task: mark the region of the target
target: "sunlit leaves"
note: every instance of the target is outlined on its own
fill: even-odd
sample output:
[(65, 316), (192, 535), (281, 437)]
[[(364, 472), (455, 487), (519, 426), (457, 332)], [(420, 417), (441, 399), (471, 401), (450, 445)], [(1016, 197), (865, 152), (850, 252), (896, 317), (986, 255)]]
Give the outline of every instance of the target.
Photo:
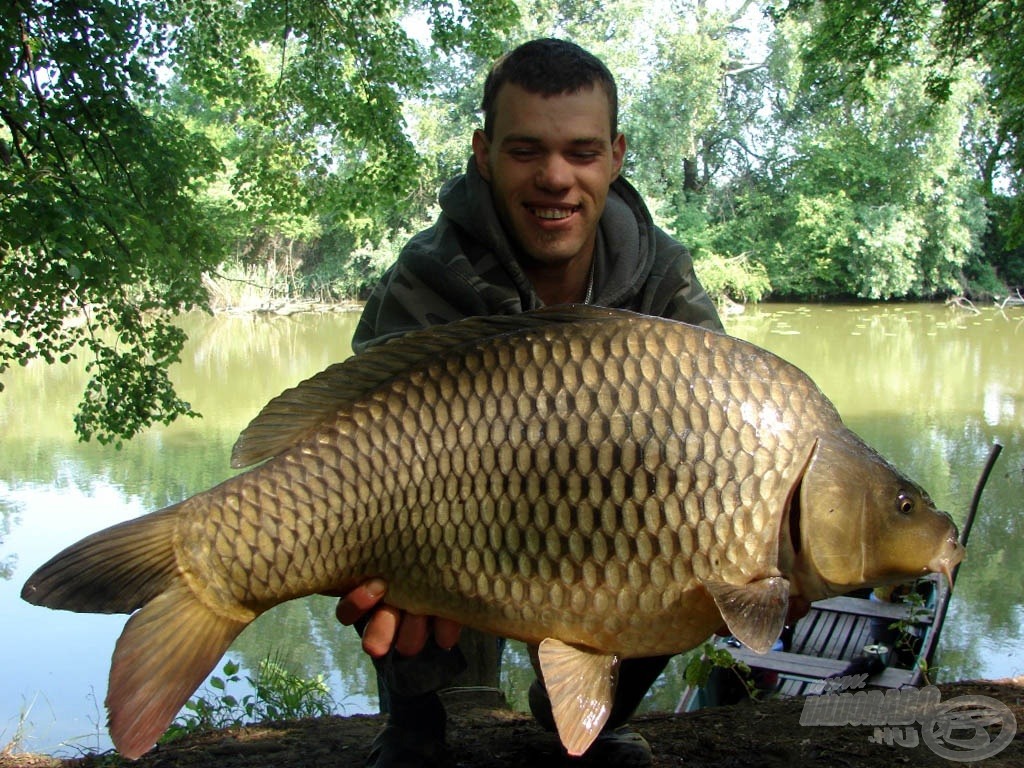
[(185, 335), (180, 329), (158, 318), (139, 323), (132, 308), (126, 308), (127, 317), (116, 346), (92, 339), (87, 343), (93, 357), (86, 367), (91, 376), (86, 386), (85, 395), (75, 416), (76, 431), (82, 439), (96, 438), (99, 442), (120, 445), (122, 439), (130, 438), (154, 422), (168, 424), (180, 415), (195, 416), (189, 404), (178, 397), (168, 376), (168, 367), (178, 361)]
[(1019, 0), (978, 0), (974, 2), (931, 2), (927, 0), (793, 0), (779, 6), (787, 16), (808, 19), (815, 30), (803, 50), (803, 81), (805, 89), (822, 91), (844, 100), (870, 98), (868, 84), (883, 79), (909, 65), (925, 71), (925, 93), (939, 105), (955, 97), (956, 85), (977, 66), (985, 73), (979, 79), (998, 129), (987, 133), (982, 161), (990, 167), (986, 179), (989, 196), (1003, 196), (991, 185), (994, 177), (1015, 197), (1011, 219), (993, 219), (993, 227), (1019, 244), (1024, 242), (1024, 205), (1020, 201), (1024, 171), (1024, 4)]
[[(399, 0), (327, 0), (320, 2), (205, 0), (102, 1), (85, 4), (44, 0), (12, 0), (2, 11), (0, 78), (0, 306), (5, 325), (0, 340), (0, 374), (9, 364), (85, 358), (92, 376), (75, 422), (79, 436), (115, 443), (154, 422), (167, 422), (191, 410), (175, 393), (167, 374), (184, 340), (171, 324), (175, 313), (205, 303), (202, 275), (220, 265), (240, 242), (261, 237), (316, 237), (324, 221), (350, 238), (377, 236), (418, 182), (420, 157), (403, 128), (402, 101), (427, 83), (423, 49), (404, 32), (403, 18), (421, 4)], [(433, 0), (422, 7), (438, 21), (440, 48), (495, 52), (496, 36), (516, 15), (508, 0), (448, 4)]]
[[(177, 121), (147, 110), (145, 100), (156, 92), (157, 79), (151, 67), (162, 38), (146, 35), (152, 27), (136, 5), (110, 2), (89, 5), (24, 2), (9, 5), (3, 26), (7, 55), (3, 61), (0, 140), (6, 149), (0, 169), (0, 257), (0, 306), (5, 328), (0, 340), (0, 362), (24, 364), (35, 358), (54, 363), (82, 355), (93, 360), (94, 376), (77, 424), (79, 434), (107, 441), (131, 435), (154, 419), (167, 421), (189, 409), (169, 393), (165, 366), (176, 357), (181, 340), (159, 329), (162, 321), (148, 316), (151, 311), (193, 307), (204, 300), (198, 276), (220, 258), (221, 248), (206, 228), (192, 195), (196, 181), (216, 168), (216, 158), (205, 140), (185, 132)], [(143, 355), (156, 362), (146, 366), (132, 355)]]

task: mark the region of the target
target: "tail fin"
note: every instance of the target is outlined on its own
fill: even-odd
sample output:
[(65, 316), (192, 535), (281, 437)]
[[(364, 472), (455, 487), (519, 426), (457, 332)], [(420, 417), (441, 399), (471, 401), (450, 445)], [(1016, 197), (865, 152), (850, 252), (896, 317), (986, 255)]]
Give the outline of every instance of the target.
[(107, 697), (110, 733), (116, 747), (126, 757), (133, 760), (149, 750), (236, 637), (249, 622), (217, 614), (197, 598), (178, 570), (173, 544), (180, 504), (100, 531), (65, 549), (37, 570), (24, 585), (21, 596), (32, 604), (80, 612), (129, 613), (141, 608), (128, 621), (114, 650)]
[(51, 608), (90, 613), (132, 613), (164, 591), (179, 577), (173, 547), (173, 535), (179, 513), (180, 504), (99, 531), (66, 548), (34, 572), (23, 587), (21, 597), (30, 603)]

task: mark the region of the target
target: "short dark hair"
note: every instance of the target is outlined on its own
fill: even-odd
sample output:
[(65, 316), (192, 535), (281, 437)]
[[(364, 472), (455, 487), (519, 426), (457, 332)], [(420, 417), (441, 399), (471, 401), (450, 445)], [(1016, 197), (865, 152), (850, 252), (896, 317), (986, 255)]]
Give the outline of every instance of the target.
[(599, 84), (603, 88), (609, 100), (612, 138), (617, 134), (617, 116), (618, 108), (617, 89), (614, 78), (603, 62), (581, 47), (571, 42), (550, 38), (543, 38), (524, 43), (501, 57), (493, 65), (485, 81), (481, 108), (484, 113), (484, 132), (492, 138), (497, 95), (504, 84), (516, 84), (531, 93), (552, 96), (576, 92)]

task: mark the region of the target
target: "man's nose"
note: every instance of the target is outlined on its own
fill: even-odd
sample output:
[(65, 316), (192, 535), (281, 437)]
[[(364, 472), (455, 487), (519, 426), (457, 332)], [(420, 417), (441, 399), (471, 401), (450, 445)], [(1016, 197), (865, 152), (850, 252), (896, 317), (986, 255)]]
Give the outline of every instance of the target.
[(552, 153), (545, 156), (538, 166), (536, 176), (536, 183), (539, 188), (547, 190), (560, 191), (572, 186), (573, 180), (572, 166), (565, 157), (557, 153)]

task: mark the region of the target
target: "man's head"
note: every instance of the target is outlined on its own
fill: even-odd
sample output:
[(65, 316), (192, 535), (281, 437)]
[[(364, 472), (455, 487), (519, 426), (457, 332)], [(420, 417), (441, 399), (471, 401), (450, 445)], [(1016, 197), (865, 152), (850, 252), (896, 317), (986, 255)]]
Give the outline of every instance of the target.
[(478, 173), (489, 183), (496, 210), (509, 237), (516, 243), (525, 270), (545, 303), (583, 300), (598, 230), (610, 187), (620, 172), (626, 148), (625, 139), (616, 129), (615, 83), (603, 64), (574, 44), (552, 40), (538, 40), (519, 47), (497, 62), (485, 84), (486, 128), (473, 134), (473, 152)]
[(613, 138), (617, 133), (617, 115), (618, 109), (617, 88), (614, 78), (603, 62), (576, 44), (567, 41), (547, 38), (529, 41), (496, 60), (485, 81), (481, 108), (485, 116), (484, 133), (492, 139), (498, 93), (505, 84), (519, 85), (527, 92), (545, 96), (572, 93), (599, 86), (608, 98), (610, 117), (610, 134)]

